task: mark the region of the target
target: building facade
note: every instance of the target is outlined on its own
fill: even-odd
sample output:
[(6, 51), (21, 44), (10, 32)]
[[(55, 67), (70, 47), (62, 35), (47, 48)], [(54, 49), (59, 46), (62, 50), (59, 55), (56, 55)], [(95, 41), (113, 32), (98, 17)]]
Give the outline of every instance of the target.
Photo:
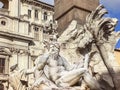
[(120, 49), (115, 49), (114, 54), (116, 59), (120, 66)]
[(27, 69), (33, 67), (34, 64), (33, 64), (36, 57), (41, 54), (44, 53), (43, 44), (42, 45), (43, 39), (44, 38), (46, 38), (47, 39), (49, 35), (49, 32), (44, 30), (44, 27), (48, 28), (46, 23), (50, 22), (48, 21), (53, 21), (54, 8), (53, 6), (37, 0), (0, 0), (3, 5), (1, 5), (0, 12), (0, 90), (9, 90), (10, 86), (9, 88), (8, 78), (10, 71), (10, 67), (16, 64), (18, 64), (18, 67), (21, 69)]

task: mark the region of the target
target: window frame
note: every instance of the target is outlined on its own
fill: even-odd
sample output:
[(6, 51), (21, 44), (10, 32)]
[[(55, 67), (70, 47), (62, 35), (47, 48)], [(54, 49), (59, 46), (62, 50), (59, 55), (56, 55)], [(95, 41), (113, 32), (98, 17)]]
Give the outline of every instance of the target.
[(5, 62), (5, 69), (4, 73), (0, 73), (1, 74), (8, 74), (9, 72), (9, 57), (11, 56), (7, 55), (3, 55), (1, 52), (0, 54), (0, 58), (4, 58)]
[(0, 90), (4, 90), (4, 86), (1, 82), (0, 85)]
[(1, 58), (0, 56), (0, 74), (5, 74), (5, 58)]
[(46, 21), (48, 20), (48, 13), (45, 11), (43, 14), (43, 20)]
[(35, 19), (38, 19), (39, 17), (39, 13), (38, 9), (35, 9), (35, 11), (34, 15)]
[(28, 9), (28, 18), (31, 18), (32, 17), (31, 13), (32, 15), (32, 10)]
[(38, 26), (34, 26), (34, 40), (39, 41), (40, 40), (39, 38), (40, 36), (39, 37), (40, 33), (39, 35), (40, 31)]

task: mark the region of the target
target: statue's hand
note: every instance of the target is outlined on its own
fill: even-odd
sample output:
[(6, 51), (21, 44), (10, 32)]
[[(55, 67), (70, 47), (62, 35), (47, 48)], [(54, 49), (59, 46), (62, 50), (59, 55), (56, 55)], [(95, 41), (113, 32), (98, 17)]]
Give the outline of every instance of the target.
[(30, 69), (24, 69), (24, 74), (26, 75), (33, 74), (35, 69), (35, 67), (34, 67)]

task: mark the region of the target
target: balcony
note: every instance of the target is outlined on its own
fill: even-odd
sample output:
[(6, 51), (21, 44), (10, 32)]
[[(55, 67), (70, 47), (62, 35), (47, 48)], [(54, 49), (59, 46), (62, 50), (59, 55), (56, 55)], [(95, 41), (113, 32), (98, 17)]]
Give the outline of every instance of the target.
[(0, 74), (0, 80), (3, 81), (7, 81), (9, 76), (8, 74)]
[(0, 8), (0, 16), (1, 14), (4, 15), (9, 15), (9, 13), (8, 9)]

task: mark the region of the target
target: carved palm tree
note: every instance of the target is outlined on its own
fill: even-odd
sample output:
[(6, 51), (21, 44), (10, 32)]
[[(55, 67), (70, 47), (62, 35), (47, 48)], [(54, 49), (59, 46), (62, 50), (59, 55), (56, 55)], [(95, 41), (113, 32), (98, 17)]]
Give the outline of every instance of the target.
[(114, 86), (115, 86), (115, 83), (113, 79), (114, 76), (113, 75), (111, 72), (113, 72), (112, 66), (110, 62), (111, 62), (108, 57), (108, 54), (107, 53), (105, 44), (107, 43), (107, 44), (112, 47), (111, 48), (108, 52), (113, 52), (114, 50), (115, 45), (119, 39), (120, 35), (120, 32), (115, 32), (114, 30), (117, 23), (117, 19), (115, 18), (102, 17), (107, 13), (107, 11), (104, 7), (103, 5), (99, 5), (96, 10), (89, 14), (86, 18), (86, 23), (82, 26), (77, 27), (77, 21), (75, 20), (73, 20), (66, 30), (63, 33), (59, 38), (58, 41), (62, 43), (70, 43), (74, 44), (79, 48), (86, 48), (89, 44), (93, 44), (94, 43), (98, 50), (104, 63), (107, 68), (109, 73), (112, 78)]
[[(89, 30), (93, 36), (94, 40), (93, 40), (96, 46), (97, 47), (102, 58), (104, 63), (106, 66), (108, 70), (110, 75), (112, 78), (114, 85), (115, 87), (115, 82), (113, 78), (114, 78), (113, 73), (112, 75), (113, 70), (110, 59), (107, 57), (109, 57), (107, 53), (107, 52), (113, 52), (116, 44), (119, 39), (120, 35), (120, 32), (115, 32), (114, 29), (115, 31), (115, 27), (117, 23), (117, 19), (115, 18), (111, 18), (103, 17), (107, 12), (107, 10), (103, 7), (105, 6), (100, 5), (96, 10), (89, 15), (88, 16), (86, 19), (86, 24), (84, 25), (85, 29), (86, 27), (88, 31)], [(112, 48), (108, 51), (106, 49), (105, 43), (106, 45), (106, 43), (110, 45), (111, 47)]]

